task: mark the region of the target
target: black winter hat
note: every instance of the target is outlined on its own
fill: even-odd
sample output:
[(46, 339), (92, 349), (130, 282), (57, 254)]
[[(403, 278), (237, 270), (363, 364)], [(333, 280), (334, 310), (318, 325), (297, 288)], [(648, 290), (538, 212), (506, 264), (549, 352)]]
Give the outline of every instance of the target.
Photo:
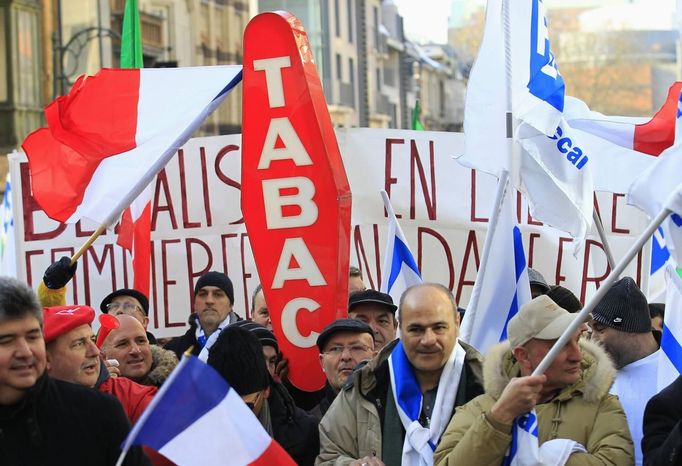
[(108, 304), (112, 302), (114, 298), (121, 296), (129, 296), (134, 298), (138, 300), (141, 305), (145, 315), (148, 316), (149, 312), (149, 304), (147, 296), (140, 292), (134, 289), (128, 289), (124, 288), (124, 289), (115, 290), (104, 298), (100, 304), (100, 308), (101, 312), (105, 314), (109, 312), (107, 308)]
[(608, 291), (604, 297), (595, 307), (592, 313), (593, 320), (623, 332), (634, 333), (647, 333), (651, 331), (651, 322), (647, 300), (631, 277), (624, 277), (615, 283)]
[(354, 293), (349, 297), (349, 303), (348, 312), (352, 311), (357, 306), (361, 304), (373, 304), (387, 308), (390, 312), (395, 313), (398, 307), (394, 304), (391, 296), (385, 293), (370, 289), (365, 290)]
[(578, 313), (583, 307), (580, 301), (570, 289), (557, 285), (550, 288), (550, 290), (545, 294), (552, 299), (557, 305), (571, 313)]
[(336, 333), (341, 332), (366, 333), (370, 334), (374, 340), (374, 334), (370, 326), (361, 321), (353, 319), (337, 319), (325, 327), (318, 337), (316, 342), (320, 352), (323, 352), (326, 344), (331, 336)]
[(234, 304), (234, 296), (233, 285), (228, 276), (223, 273), (214, 271), (210, 271), (200, 277), (195, 286), (194, 291), (195, 298), (200, 289), (206, 286), (214, 286), (223, 290), (229, 298), (231, 304)]
[(276, 352), (279, 352), (278, 344), (274, 333), (269, 330), (265, 327), (255, 322), (247, 320), (241, 320), (229, 325), (231, 326), (243, 328), (255, 334), (259, 340), (262, 346), (270, 346), (274, 348)]
[(255, 334), (243, 328), (232, 325), (223, 330), (209, 351), (207, 363), (217, 370), (220, 374), (239, 395), (243, 396), (266, 389), (269, 385), (269, 376), (261, 344)]

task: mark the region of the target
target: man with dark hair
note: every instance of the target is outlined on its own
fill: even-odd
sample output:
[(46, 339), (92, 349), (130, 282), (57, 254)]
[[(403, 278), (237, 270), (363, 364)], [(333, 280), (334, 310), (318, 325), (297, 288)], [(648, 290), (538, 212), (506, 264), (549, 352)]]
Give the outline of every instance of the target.
[(395, 315), (397, 308), (390, 295), (370, 289), (370, 290), (359, 291), (351, 295), (349, 299), (348, 312), (349, 318), (361, 321), (369, 325), (374, 333), (375, 350), (379, 351), (386, 345), (396, 338), (397, 321)]
[(635, 449), (635, 465), (642, 465), (641, 441), (643, 434), (643, 417), (646, 404), (653, 395), (657, 393), (657, 378), (660, 352), (658, 344), (652, 332), (649, 306), (645, 297), (631, 277), (623, 277), (612, 286), (592, 311), (590, 323), (592, 340), (601, 344), (614, 362), (618, 372), (609, 393), (617, 395), (626, 414)]
[(358, 267), (350, 266), (349, 273), (349, 284), (348, 288), (349, 296), (356, 292), (366, 290), (367, 288), (363, 281), (362, 271)]
[(652, 329), (656, 330), (658, 332), (662, 332), (663, 328), (664, 319), (665, 313), (665, 303), (649, 303), (649, 313), (651, 320)]
[(199, 355), (204, 348), (208, 351), (222, 330), (230, 324), (242, 319), (233, 310), (234, 296), (233, 285), (228, 276), (221, 272), (211, 271), (201, 276), (197, 282), (194, 289), (193, 314), (190, 318), (190, 327), (184, 335), (174, 338), (166, 344), (165, 348), (174, 352), (179, 360), (185, 351), (192, 347), (192, 355)]
[(578, 313), (583, 307), (580, 301), (571, 290), (559, 285), (554, 285), (546, 293), (546, 295), (562, 308), (566, 310), (570, 313)]
[(353, 374), (334, 401), (320, 423), (320, 438), (321, 446), (317, 465), (347, 464), (354, 465), (413, 465), (433, 463), (433, 451), (450, 419), (455, 416), (455, 409), (482, 392), (481, 356), (472, 348), (457, 340), (459, 329), (457, 306), (450, 290), (440, 284), (424, 283), (407, 289), (401, 297), (399, 308), (399, 324), (401, 338), (389, 344), (371, 361)]
[(268, 307), (266, 303), (262, 286), (259, 284), (253, 292), (251, 303), (251, 312), (250, 317), (252, 321), (267, 328), (267, 329), (272, 330), (272, 323)]
[[(120, 453), (120, 446), (129, 431), (129, 424), (119, 402), (114, 398), (87, 388), (51, 378), (46, 372), (47, 360), (42, 328), (42, 312), (35, 295), (28, 286), (12, 278), (0, 277), (0, 433), (0, 457), (4, 465), (62, 465), (65, 461), (73, 465), (109, 466), (115, 463)], [(139, 447), (135, 447), (128, 453), (124, 465), (149, 464)]]

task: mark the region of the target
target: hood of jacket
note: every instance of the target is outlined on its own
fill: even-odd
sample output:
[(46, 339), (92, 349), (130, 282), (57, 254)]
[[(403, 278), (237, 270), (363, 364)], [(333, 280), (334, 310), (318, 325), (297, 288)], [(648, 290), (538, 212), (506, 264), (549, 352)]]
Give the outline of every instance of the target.
[[(376, 356), (354, 374), (353, 383), (360, 383), (360, 390), (363, 395), (367, 395), (377, 384), (377, 378), (386, 377), (388, 380), (388, 358), (399, 340), (395, 340), (383, 348)], [(471, 346), (458, 340), (458, 343), (465, 349), (465, 363), (469, 364), (475, 376), (480, 380), (483, 378), (482, 368), (483, 362), (483, 358), (481, 354)]]
[[(579, 391), (584, 399), (589, 402), (595, 402), (607, 395), (615, 377), (616, 370), (611, 360), (605, 351), (596, 343), (581, 339), (579, 343), (583, 357), (580, 369), (580, 376), (577, 382), (563, 389), (557, 398), (562, 399), (569, 398)], [(498, 399), (511, 378), (520, 376), (520, 367), (512, 354), (509, 341), (505, 341), (493, 347), (486, 356), (483, 366), (483, 377), (485, 393), (496, 399)]]
[(152, 364), (150, 372), (141, 380), (137, 382), (144, 385), (148, 385), (160, 387), (178, 363), (178, 359), (174, 352), (160, 347), (156, 345), (150, 345), (152, 356)]

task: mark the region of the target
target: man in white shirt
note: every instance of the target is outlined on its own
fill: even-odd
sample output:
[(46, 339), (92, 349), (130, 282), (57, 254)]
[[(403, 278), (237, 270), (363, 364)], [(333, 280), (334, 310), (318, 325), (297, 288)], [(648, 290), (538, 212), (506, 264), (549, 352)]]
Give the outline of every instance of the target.
[(590, 326), (592, 330), (591, 339), (602, 344), (613, 360), (618, 371), (610, 392), (618, 396), (626, 414), (635, 448), (635, 465), (642, 465), (642, 455), (641, 446), (644, 409), (649, 399), (657, 393), (657, 376), (659, 349), (652, 331), (647, 300), (632, 278), (624, 277), (613, 286), (592, 312)]

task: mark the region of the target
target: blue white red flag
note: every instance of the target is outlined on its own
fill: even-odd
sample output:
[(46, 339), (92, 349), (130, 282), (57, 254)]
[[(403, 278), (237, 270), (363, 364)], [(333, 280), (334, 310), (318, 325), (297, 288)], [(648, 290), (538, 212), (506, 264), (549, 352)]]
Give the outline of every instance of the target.
[(145, 445), (157, 451), (177, 464), (199, 464), (205, 466), (230, 464), (235, 465), (296, 465), (279, 444), (270, 437), (253, 413), (239, 396), (215, 370), (195, 357), (185, 356), (137, 422), (124, 442), (121, 460), (131, 445)]
[[(489, 259), (483, 274), (483, 268), (479, 268), (479, 275), (476, 280), (470, 302), (477, 302), (476, 308), (467, 308), (461, 326), (460, 339), (470, 344), (484, 354), (493, 346), (507, 339), (507, 323), (518, 311), (520, 306), (531, 300), (531, 295), (527, 267), (520, 229), (516, 223), (514, 206), (515, 192), (508, 183), (500, 205), (493, 207), (500, 210), (496, 228), (487, 230), (486, 242), (490, 242)], [(473, 298), (477, 294), (477, 301)]]
[(388, 196), (386, 192), (382, 190), (381, 193), (388, 215), (388, 225), (387, 241), (382, 270), (382, 279), (380, 287), (380, 291), (389, 294), (395, 303), (398, 303), (403, 292), (408, 288), (412, 286), (423, 282), (419, 269), (401, 228), (397, 220)]

